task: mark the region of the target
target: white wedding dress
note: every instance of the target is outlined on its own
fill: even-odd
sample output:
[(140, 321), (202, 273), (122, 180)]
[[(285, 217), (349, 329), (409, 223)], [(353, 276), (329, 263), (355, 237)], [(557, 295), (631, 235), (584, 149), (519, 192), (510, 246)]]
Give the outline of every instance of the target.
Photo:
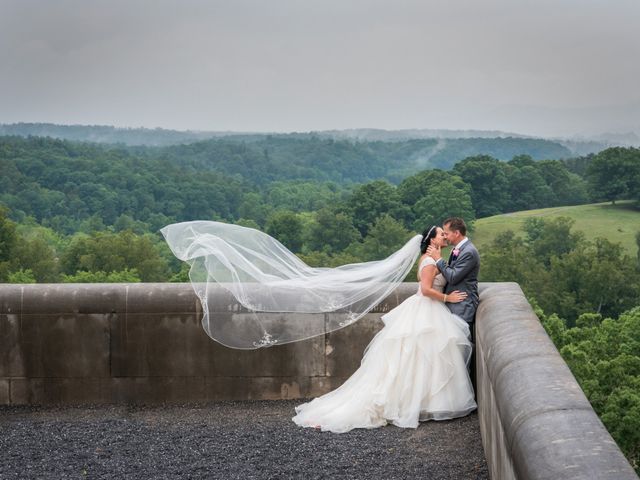
[[(293, 421), (300, 426), (341, 433), (357, 428), (375, 428), (391, 423), (400, 427), (416, 428), (421, 420), (444, 420), (464, 416), (477, 408), (467, 366), (472, 350), (467, 323), (450, 312), (445, 304), (425, 296), (419, 291), (383, 316), (384, 327), (372, 340), (366, 349), (359, 368), (345, 383), (335, 390), (297, 407)], [(433, 288), (442, 291), (446, 281), (439, 273), (434, 280)], [(419, 269), (436, 262), (427, 256), (421, 263)]]

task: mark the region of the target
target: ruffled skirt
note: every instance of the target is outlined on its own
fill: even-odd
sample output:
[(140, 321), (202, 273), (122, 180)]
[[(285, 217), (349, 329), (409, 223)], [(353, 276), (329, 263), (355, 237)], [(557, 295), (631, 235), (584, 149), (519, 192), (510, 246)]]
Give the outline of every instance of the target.
[(399, 427), (416, 428), (421, 420), (444, 420), (464, 416), (476, 409), (473, 390), (467, 368), (472, 350), (467, 323), (451, 313), (443, 303), (415, 294), (382, 317), (385, 326), (372, 340), (366, 349), (360, 367), (345, 383), (335, 390), (297, 407), (293, 421), (300, 426), (318, 428), (324, 431), (343, 433), (355, 428), (375, 428), (391, 423)]

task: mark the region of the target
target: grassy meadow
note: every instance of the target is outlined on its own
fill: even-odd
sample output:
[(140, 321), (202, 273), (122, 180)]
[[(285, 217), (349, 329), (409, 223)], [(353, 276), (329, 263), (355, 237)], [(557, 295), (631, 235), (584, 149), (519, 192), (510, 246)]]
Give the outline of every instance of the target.
[(492, 242), (496, 235), (510, 229), (517, 233), (522, 233), (522, 225), (527, 218), (534, 217), (552, 218), (562, 216), (571, 218), (576, 221), (572, 230), (584, 232), (586, 238), (590, 240), (600, 236), (616, 243), (621, 243), (628, 253), (634, 257), (637, 253), (637, 248), (635, 236), (640, 229), (640, 209), (636, 208), (632, 202), (618, 202), (614, 206), (610, 202), (586, 205), (559, 207), (522, 211), (505, 214), (479, 219), (475, 222), (474, 232), (469, 236), (479, 248)]

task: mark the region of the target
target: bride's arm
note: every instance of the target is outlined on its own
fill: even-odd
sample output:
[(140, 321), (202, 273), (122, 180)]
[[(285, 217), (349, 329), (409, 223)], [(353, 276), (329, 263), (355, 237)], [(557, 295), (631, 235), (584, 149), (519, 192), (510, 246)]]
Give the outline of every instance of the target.
[(463, 300), (466, 296), (466, 292), (456, 291), (446, 294), (438, 290), (433, 288), (433, 282), (438, 272), (436, 265), (425, 265), (420, 272), (420, 290), (423, 295), (438, 301), (452, 303), (457, 303)]

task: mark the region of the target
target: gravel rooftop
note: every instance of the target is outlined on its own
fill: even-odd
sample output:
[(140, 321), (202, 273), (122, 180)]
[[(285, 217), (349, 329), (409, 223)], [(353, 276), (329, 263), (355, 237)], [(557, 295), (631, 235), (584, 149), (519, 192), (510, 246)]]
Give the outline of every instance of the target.
[(402, 429), (392, 426), (371, 430), (357, 430), (344, 434), (336, 434), (298, 427), (290, 420), (299, 401), (253, 401), (154, 406), (124, 406), (120, 405), (60, 407), (0, 406), (0, 479), (29, 478), (136, 478), (218, 478), (239, 479), (296, 478), (402, 479), (407, 478), (442, 479), (489, 479), (481, 442), (477, 414), (445, 422), (424, 422), (416, 429)]

